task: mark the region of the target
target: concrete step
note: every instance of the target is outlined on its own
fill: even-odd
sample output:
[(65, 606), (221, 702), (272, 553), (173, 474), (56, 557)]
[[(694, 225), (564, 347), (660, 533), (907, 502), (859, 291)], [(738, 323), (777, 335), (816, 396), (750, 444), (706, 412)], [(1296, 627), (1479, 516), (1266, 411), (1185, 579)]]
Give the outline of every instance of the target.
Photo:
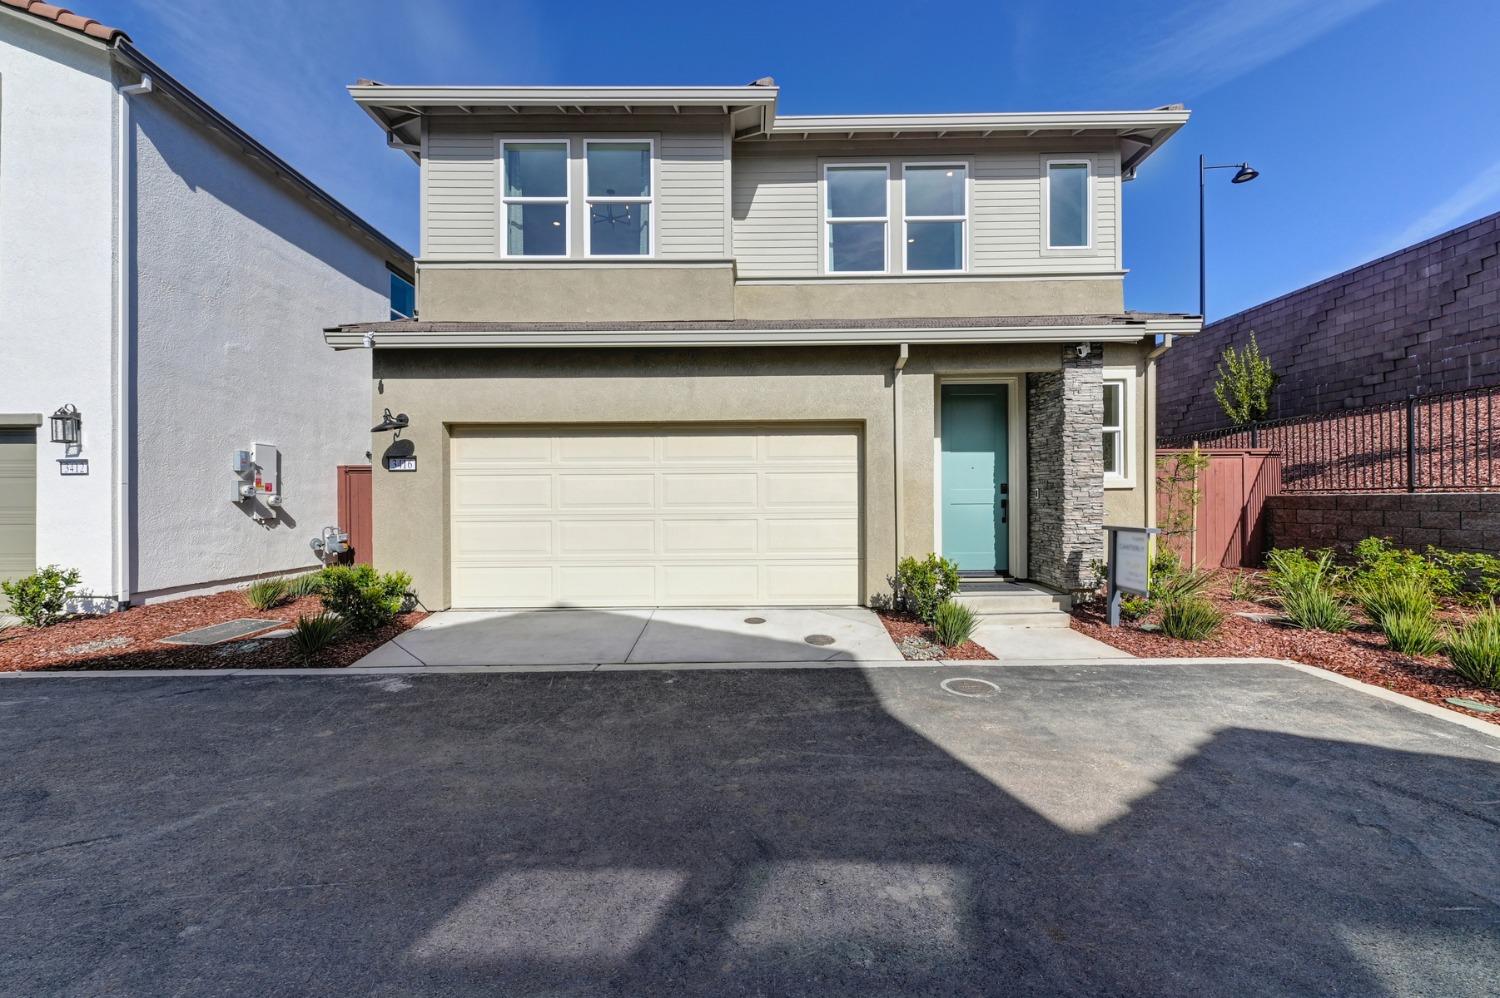
[(975, 591), (963, 586), (953, 598), (980, 615), (1053, 612), (1067, 613), (1071, 607), (1071, 598), (1068, 594), (1054, 592), (1036, 587), (1023, 587), (1012, 584), (1014, 588), (1004, 591)]

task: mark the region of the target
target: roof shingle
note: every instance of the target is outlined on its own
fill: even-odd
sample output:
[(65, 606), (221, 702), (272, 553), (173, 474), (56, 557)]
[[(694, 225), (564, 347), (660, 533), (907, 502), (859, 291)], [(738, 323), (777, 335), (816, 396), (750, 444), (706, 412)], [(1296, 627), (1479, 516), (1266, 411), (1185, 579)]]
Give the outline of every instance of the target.
[(65, 28), (109, 44), (120, 38), (129, 40), (129, 36), (123, 30), (103, 24), (95, 19), (78, 14), (65, 8), (35, 0), (0, 0), (0, 5), (56, 24)]

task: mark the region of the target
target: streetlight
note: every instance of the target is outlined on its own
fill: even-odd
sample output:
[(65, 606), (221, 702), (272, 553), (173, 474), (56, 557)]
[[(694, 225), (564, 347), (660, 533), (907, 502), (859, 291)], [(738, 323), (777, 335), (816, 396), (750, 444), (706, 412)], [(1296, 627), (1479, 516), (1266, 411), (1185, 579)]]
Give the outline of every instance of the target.
[(1200, 192), (1199, 205), (1200, 211), (1199, 240), (1200, 302), (1199, 315), (1206, 320), (1206, 261), (1205, 238), (1205, 190), (1206, 172), (1210, 170), (1233, 169), (1237, 171), (1230, 182), (1237, 185), (1255, 180), (1260, 174), (1246, 162), (1232, 164), (1208, 165), (1204, 156), (1200, 154)]

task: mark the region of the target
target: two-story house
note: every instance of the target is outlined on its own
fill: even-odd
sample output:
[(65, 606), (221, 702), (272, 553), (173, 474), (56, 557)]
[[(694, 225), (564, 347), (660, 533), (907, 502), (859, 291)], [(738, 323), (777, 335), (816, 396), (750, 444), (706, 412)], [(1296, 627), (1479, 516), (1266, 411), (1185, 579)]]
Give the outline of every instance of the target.
[(1125, 312), (1120, 228), (1122, 185), (1189, 117), (1177, 106), (1142, 111), (778, 117), (775, 84), (721, 87), (478, 87), (354, 85), (352, 96), (421, 168), (421, 233), (415, 321), (352, 323), (324, 332), (332, 347), (373, 350), (375, 418), (405, 424), (375, 447), (375, 549), (381, 565), (409, 570), (429, 607), (839, 605), (865, 603), (886, 592), (899, 556), (939, 551), (967, 573), (1028, 578), (1063, 590), (1079, 586), (1103, 551), (1103, 523), (1151, 523), (1154, 359), (1171, 336), (1198, 331), (1197, 317)]

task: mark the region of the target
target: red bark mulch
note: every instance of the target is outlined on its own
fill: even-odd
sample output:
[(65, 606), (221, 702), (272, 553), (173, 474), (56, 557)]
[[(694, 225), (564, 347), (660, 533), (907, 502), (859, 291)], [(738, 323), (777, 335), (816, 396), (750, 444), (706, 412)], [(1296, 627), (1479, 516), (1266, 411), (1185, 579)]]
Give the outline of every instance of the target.
[[(937, 645), (936, 639), (930, 627), (908, 613), (888, 610), (877, 610), (876, 612), (892, 639), (900, 650), (902, 637), (918, 637)], [(943, 646), (943, 659), (974, 661), (995, 660), (995, 656), (972, 640), (956, 646)], [(903, 655), (909, 660), (924, 661), (906, 654), (903, 649)]]
[(342, 668), (351, 664), (427, 616), (422, 612), (403, 613), (391, 624), (372, 634), (348, 635), (306, 663), (297, 656), (286, 639), (258, 639), (256, 635), (208, 646), (166, 645), (159, 639), (234, 619), (264, 619), (268, 630), (292, 626), (299, 615), (314, 615), (322, 611), (321, 601), (315, 596), (301, 597), (266, 611), (255, 611), (245, 600), (244, 590), (231, 591), (132, 608), (116, 613), (71, 619), (40, 630), (20, 626), (0, 631), (0, 671), (34, 671), (184, 669)]
[(1473, 685), (1456, 673), (1441, 656), (1411, 657), (1392, 651), (1377, 628), (1362, 624), (1341, 635), (1304, 630), (1272, 622), (1260, 622), (1233, 615), (1237, 612), (1275, 613), (1275, 609), (1259, 603), (1234, 600), (1222, 585), (1204, 594), (1227, 614), (1217, 637), (1205, 641), (1185, 641), (1139, 628), (1144, 621), (1124, 621), (1118, 630), (1106, 625), (1104, 599), (1074, 607), (1071, 626), (1079, 632), (1137, 656), (1153, 658), (1186, 657), (1252, 657), (1290, 660), (1327, 670), (1499, 725), (1500, 714), (1484, 714), (1445, 703), (1447, 697), (1460, 697), (1500, 707), (1500, 692)]

